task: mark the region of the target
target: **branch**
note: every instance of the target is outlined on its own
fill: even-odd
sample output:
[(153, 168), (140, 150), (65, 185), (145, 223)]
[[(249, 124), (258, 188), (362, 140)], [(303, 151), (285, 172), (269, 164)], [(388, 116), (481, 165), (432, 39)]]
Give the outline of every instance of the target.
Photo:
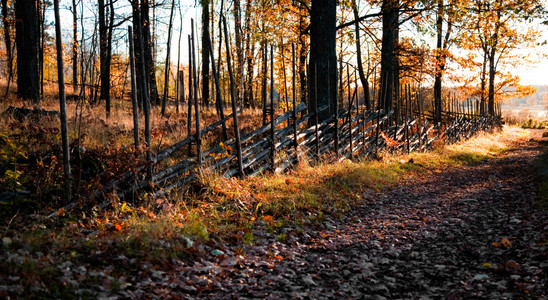
[(380, 13), (374, 13), (376, 14), (371, 14), (365, 15), (354, 20), (337, 26), (336, 28), (337, 30), (342, 29), (349, 26), (353, 25), (356, 23), (360, 22), (369, 18), (378, 17), (382, 16), (384, 14)]

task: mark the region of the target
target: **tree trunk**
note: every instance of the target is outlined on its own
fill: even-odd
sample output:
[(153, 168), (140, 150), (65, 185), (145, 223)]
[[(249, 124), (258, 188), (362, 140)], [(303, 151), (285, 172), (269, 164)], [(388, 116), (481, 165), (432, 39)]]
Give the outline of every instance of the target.
[(240, 0), (234, 0), (234, 8), (235, 30), (235, 37), (236, 59), (236, 74), (235, 78), (236, 90), (236, 94), (239, 99), (243, 88), (241, 85), (243, 74), (243, 53), (242, 48), (241, 25), (241, 4)]
[(105, 100), (107, 118), (110, 114), (111, 100), (110, 96), (111, 82), (110, 77), (112, 45), (112, 37), (114, 13), (113, 1), (109, 0), (108, 8), (104, 0), (98, 0), (99, 20), (99, 29), (100, 51), (100, 100)]
[(246, 5), (245, 20), (245, 31), (246, 35), (245, 42), (246, 43), (245, 50), (245, 58), (247, 69), (246, 80), (244, 94), (244, 106), (247, 107), (254, 106), (253, 91), (253, 79), (254, 61), (253, 59), (254, 55), (254, 45), (256, 44), (251, 41), (251, 29), (250, 25), (251, 17), (251, 9), (252, 1), (248, 1)]
[(434, 94), (435, 122), (437, 125), (441, 124), (442, 120), (442, 74), (443, 70), (442, 55), (443, 15), (443, 0), (438, 0), (438, 7), (436, 25), (437, 42), (436, 55), (436, 67), (435, 71)]
[(381, 73), (380, 75), (381, 83), (379, 95), (379, 100), (380, 106), (386, 112), (392, 109), (393, 103), (395, 82), (394, 77), (395, 71), (395, 43), (394, 45), (398, 23), (398, 14), (399, 10), (398, 5), (398, 1), (394, 0), (384, 0), (382, 4), (383, 25), (382, 28), (383, 35), (382, 39), (381, 60)]
[(202, 61), (202, 99), (205, 106), (209, 108), (210, 102), (210, 89), (209, 91), (210, 83), (210, 63), (209, 54), (207, 50), (211, 46), (209, 45), (210, 41), (207, 37), (206, 32), (209, 33), (210, 27), (210, 21), (209, 4), (210, 0), (201, 0), (202, 8), (202, 47), (201, 59)]
[(155, 70), (155, 65), (153, 53), (153, 42), (151, 34), (151, 24), (149, 16), (149, 0), (141, 0), (141, 17), (143, 20), (143, 31), (144, 55), (146, 71), (147, 85), (149, 88), (149, 101), (154, 104), (159, 105), (160, 101), (158, 93)]
[(78, 86), (78, 80), (77, 76), (78, 70), (78, 30), (77, 23), (78, 19), (77, 14), (77, 4), (76, 0), (72, 0), (73, 25), (73, 29), (72, 50), (72, 78), (73, 92), (76, 93)]
[(38, 22), (39, 18), (35, 0), (17, 0), (15, 4), (16, 26), (17, 67), (18, 97), (31, 100), (36, 104), (39, 102), (39, 90), (40, 84), (39, 80), (38, 57), (38, 45), (39, 37)]
[(306, 67), (306, 63), (309, 47), (308, 38), (307, 40), (308, 35), (306, 31), (308, 26), (306, 22), (307, 18), (306, 14), (301, 13), (304, 9), (307, 13), (308, 12), (303, 6), (302, 4), (299, 8), (300, 15), (299, 18), (299, 22), (298, 57), (298, 69), (300, 89), (300, 102), (306, 103), (308, 97)]
[(166, 49), (166, 61), (165, 65), (164, 84), (164, 91), (162, 100), (162, 104), (161, 113), (163, 117), (165, 114), (166, 106), (168, 98), (169, 90), (169, 81), (170, 61), (171, 43), (172, 29), (173, 17), (175, 5), (175, 0), (172, 0), (171, 10), (170, 15), (168, 30), (168, 37)]
[(335, 102), (337, 98), (337, 69), (336, 46), (336, 0), (313, 0), (311, 11), (310, 38), (309, 92), (310, 96), (309, 107), (310, 111), (316, 111), (327, 104), (329, 108), (321, 112), (318, 117), (320, 122), (328, 118), (335, 113)]
[(59, 0), (54, 0), (55, 25), (56, 37), (57, 63), (60, 109), (62, 144), (63, 154), (63, 161), (65, 180), (65, 195), (67, 200), (70, 201), (72, 197), (71, 184), (70, 152), (69, 149), (68, 131), (66, 111), (66, 104), (64, 80), (64, 69), (63, 54), (60, 19), (59, 12)]
[(486, 101), (485, 93), (486, 85), (486, 80), (487, 64), (488, 60), (487, 55), (488, 57), (487, 50), (484, 54), (484, 57), (482, 65), (482, 70), (480, 78), (481, 83), (480, 88), (480, 114), (485, 117), (486, 113), (485, 109), (486, 107), (485, 103)]
[[(369, 88), (368, 79), (365, 74), (363, 67), (362, 55), (361, 51), (360, 30), (360, 22), (355, 22), (355, 33), (357, 54), (357, 61), (358, 73), (363, 87), (365, 107), (370, 110), (371, 106), (369, 92)], [(352, 0), (352, 8), (355, 20), (359, 19), (359, 13), (357, 5), (356, 0)]]
[(495, 81), (496, 71), (495, 62), (496, 48), (494, 45), (491, 49), (489, 57), (489, 83), (488, 87), (489, 91), (488, 106), (488, 112), (490, 116), (494, 116), (494, 112), (495, 90)]
[(6, 96), (8, 95), (11, 81), (13, 78), (13, 58), (10, 33), (11, 28), (9, 19), (8, 8), (8, 0), (1, 0), (2, 10), (2, 15), (4, 34), (4, 40), (6, 49), (7, 69), (8, 78), (7, 85), (5, 95)]

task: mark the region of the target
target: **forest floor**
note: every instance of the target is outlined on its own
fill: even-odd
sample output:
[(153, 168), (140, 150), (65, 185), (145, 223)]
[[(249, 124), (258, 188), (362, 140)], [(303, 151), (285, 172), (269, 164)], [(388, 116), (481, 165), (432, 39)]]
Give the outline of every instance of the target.
[(0, 245), (0, 298), (81, 298), (126, 299), (249, 298), (340, 299), (487, 298), (491, 299), (548, 298), (548, 210), (546, 204), (548, 185), (548, 163), (546, 140), (539, 131), (530, 131), (531, 136), (509, 142), (508, 149), (488, 158), (468, 164), (453, 165), (403, 177), (398, 182), (383, 189), (363, 191), (347, 212), (337, 214), (325, 213), (302, 227), (288, 222), (279, 226), (253, 227), (253, 241), (242, 242), (242, 238), (221, 240), (213, 238), (202, 240), (179, 238), (186, 243), (184, 252), (171, 255), (153, 255), (154, 249), (170, 249), (174, 241), (160, 240), (149, 246), (150, 255), (136, 256), (124, 241), (94, 232), (76, 233), (76, 229), (67, 228), (57, 234), (64, 238), (53, 243), (44, 241), (44, 236), (5, 234), (13, 229), (4, 228)]

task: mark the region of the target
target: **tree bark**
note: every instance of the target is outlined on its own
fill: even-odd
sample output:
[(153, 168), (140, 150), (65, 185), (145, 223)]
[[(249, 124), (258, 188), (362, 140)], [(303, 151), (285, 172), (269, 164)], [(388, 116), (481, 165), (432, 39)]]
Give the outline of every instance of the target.
[(327, 104), (329, 108), (320, 112), (319, 117), (320, 122), (328, 118), (335, 113), (335, 102), (337, 98), (337, 69), (336, 46), (336, 0), (312, 0), (310, 32), (310, 51), (309, 84), (310, 88), (309, 107), (310, 111), (316, 111)]
[(163, 117), (165, 114), (169, 91), (169, 81), (170, 61), (171, 43), (172, 29), (173, 17), (175, 5), (175, 0), (172, 0), (171, 10), (170, 15), (168, 30), (168, 37), (166, 49), (166, 60), (165, 64), (164, 83), (164, 91), (162, 100), (162, 104), (161, 113)]
[(254, 48), (255, 44), (251, 40), (251, 9), (252, 1), (248, 1), (246, 5), (245, 20), (245, 31), (246, 35), (245, 42), (246, 43), (245, 50), (245, 58), (247, 70), (245, 87), (244, 94), (244, 106), (246, 107), (255, 106), (253, 96), (253, 88), (254, 52)]
[(495, 64), (496, 46), (493, 46), (490, 51), (489, 60), (489, 73), (488, 96), (489, 94), (488, 101), (488, 112), (490, 116), (494, 116), (494, 111), (495, 89), (495, 83), (496, 69)]
[(381, 80), (381, 84), (379, 98), (380, 107), (386, 112), (392, 109), (394, 96), (395, 82), (394, 74), (396, 73), (395, 60), (395, 40), (398, 24), (399, 5), (397, 0), (384, 0), (382, 4), (383, 25), (382, 28), (383, 36), (382, 40), (381, 59), (381, 72), (380, 76)]
[(68, 129), (66, 113), (66, 102), (64, 80), (64, 69), (63, 54), (60, 19), (59, 12), (59, 0), (54, 0), (55, 25), (56, 37), (57, 62), (60, 109), (62, 144), (63, 154), (63, 161), (65, 180), (65, 195), (67, 200), (70, 201), (72, 197), (71, 184), (71, 179), (70, 156), (68, 134)]
[(78, 86), (78, 76), (77, 78), (78, 70), (78, 53), (79, 55), (78, 48), (78, 30), (77, 23), (78, 19), (77, 12), (77, 4), (76, 0), (72, 0), (73, 27), (72, 51), (72, 78), (73, 92), (76, 93)]
[[(357, 54), (356, 52), (357, 57), (357, 61), (358, 73), (360, 78), (360, 82), (362, 83), (364, 95), (364, 100), (366, 108), (369, 110), (371, 107), (369, 92), (369, 86), (368, 79), (365, 74), (363, 67), (360, 36), (360, 22), (355, 22), (355, 34), (356, 44)], [(356, 0), (352, 0), (352, 8), (355, 20), (359, 18), (359, 13), (357, 5)]]
[(442, 82), (442, 74), (444, 66), (442, 60), (442, 50), (443, 10), (443, 0), (438, 0), (438, 5), (436, 25), (437, 44), (436, 53), (436, 68), (435, 72), (434, 93), (435, 122), (438, 126), (442, 121)]
[[(298, 69), (300, 89), (300, 102), (306, 103), (308, 96), (308, 92), (307, 88), (308, 84), (307, 82), (306, 65), (307, 56), (309, 48), (308, 35), (306, 31), (308, 26), (306, 22), (307, 16), (308, 11), (304, 7), (303, 9), (304, 3), (299, 8), (300, 15), (299, 18), (299, 29), (298, 52)], [(306, 13), (301, 12), (304, 10)]]
[[(202, 8), (202, 35), (201, 39), (202, 45), (201, 62), (202, 60), (202, 99), (205, 106), (209, 108), (210, 102), (210, 63), (209, 54), (207, 50), (210, 46), (209, 44), (210, 42), (208, 38), (210, 27), (210, 21), (209, 4), (210, 0), (201, 0)], [(206, 32), (208, 33), (206, 36)]]
[(100, 100), (105, 100), (107, 118), (110, 114), (111, 100), (110, 94), (111, 84), (110, 76), (111, 72), (112, 42), (112, 38), (114, 15), (114, 9), (113, 0), (109, 0), (108, 7), (104, 0), (98, 0), (99, 20), (100, 59)]
[(156, 79), (155, 69), (155, 65), (153, 53), (153, 42), (151, 34), (151, 24), (149, 14), (149, 0), (141, 0), (141, 17), (143, 20), (143, 31), (144, 55), (146, 71), (147, 85), (149, 88), (149, 101), (159, 106), (160, 102)]
[(39, 39), (38, 20), (39, 20), (38, 11), (35, 0), (18, 0), (15, 2), (16, 28), (17, 66), (17, 71), (18, 97), (31, 100), (36, 104), (39, 102), (39, 87), (40, 89), (38, 62), (38, 43)]
[(241, 4), (240, 0), (234, 0), (233, 4), (234, 4), (235, 33), (235, 37), (236, 59), (237, 59), (236, 64), (236, 74), (235, 78), (236, 90), (236, 94), (241, 101), (241, 95), (243, 87), (241, 85), (242, 80), (243, 76), (243, 52), (242, 48), (241, 25)]
[(4, 34), (4, 39), (6, 50), (7, 68), (8, 78), (5, 95), (6, 96), (8, 95), (11, 81), (13, 78), (13, 56), (11, 42), (11, 38), (10, 33), (11, 27), (9, 19), (8, 6), (8, 0), (1, 0), (2, 10), (2, 15)]

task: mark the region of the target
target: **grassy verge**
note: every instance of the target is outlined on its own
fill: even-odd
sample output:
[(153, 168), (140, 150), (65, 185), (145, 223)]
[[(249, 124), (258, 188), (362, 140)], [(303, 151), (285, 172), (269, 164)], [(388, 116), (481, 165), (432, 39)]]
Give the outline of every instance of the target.
[[(23, 218), (17, 214), (4, 226), (0, 226), (0, 280), (12, 280), (17, 283), (15, 294), (36, 297), (44, 291), (59, 298), (83, 297), (74, 293), (73, 283), (64, 277), (68, 266), (86, 266), (80, 278), (80, 285), (89, 286), (98, 285), (98, 276), (106, 266), (111, 266), (110, 281), (100, 283), (106, 290), (115, 290), (125, 283), (114, 280), (137, 271), (139, 264), (127, 264), (127, 260), (148, 261), (160, 265), (169, 258), (190, 259), (205, 254), (217, 255), (229, 245), (235, 249), (240, 249), (246, 244), (257, 244), (286, 241), (303, 232), (309, 226), (329, 226), (325, 219), (338, 217), (348, 210), (358, 201), (363, 201), (366, 193), (392, 187), (400, 181), (462, 165), (481, 163), (497, 156), (510, 149), (516, 140), (527, 141), (530, 133), (518, 127), (505, 127), (504, 131), (491, 134), (479, 135), (465, 142), (439, 148), (427, 153), (412, 153), (408, 155), (381, 155), (383, 160), (344, 161), (340, 163), (321, 162), (314, 165), (301, 165), (286, 174), (267, 174), (243, 179), (229, 178), (206, 172), (201, 173), (198, 184), (190, 190), (182, 190), (171, 193), (168, 198), (148, 199), (147, 205), (134, 205), (124, 202), (115, 204), (112, 209), (71, 213), (60, 211), (55, 218)], [(76, 271), (83, 268), (70, 267)], [(52, 282), (48, 287), (43, 282)], [(544, 195), (548, 190), (546, 185)]]

